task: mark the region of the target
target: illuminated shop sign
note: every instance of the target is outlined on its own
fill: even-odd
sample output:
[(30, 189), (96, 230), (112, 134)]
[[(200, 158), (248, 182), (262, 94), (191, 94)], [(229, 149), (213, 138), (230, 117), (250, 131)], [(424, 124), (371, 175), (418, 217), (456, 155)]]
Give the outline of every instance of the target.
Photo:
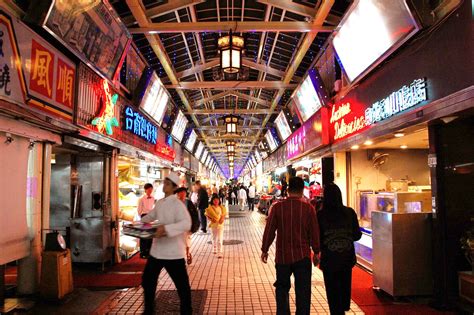
[(290, 159), (304, 152), (305, 151), (304, 147), (304, 143), (306, 138), (306, 129), (304, 125), (291, 135), (286, 144), (287, 148), (287, 155), (288, 159)]
[(369, 125), (388, 118), (412, 107), (422, 102), (427, 100), (426, 82), (424, 78), (415, 80), (409, 85), (404, 86), (397, 91), (392, 93), (382, 100), (376, 102), (370, 107), (365, 110), (365, 115), (366, 123)]
[(144, 139), (148, 142), (152, 144), (157, 144), (157, 133), (158, 135), (157, 127), (153, 124), (141, 114), (132, 108), (127, 106), (124, 111), (124, 116), (125, 122), (123, 125), (123, 129), (132, 133)]
[(363, 104), (351, 100), (336, 104), (332, 108), (330, 118), (330, 135), (332, 140), (340, 140), (368, 128), (375, 123), (385, 120), (397, 114), (407, 110), (422, 102), (427, 100), (426, 79), (416, 79), (411, 83), (390, 94), (385, 98), (376, 102), (367, 108)]
[(174, 149), (164, 144), (158, 143), (156, 143), (155, 146), (155, 153), (159, 156), (171, 161), (175, 161), (174, 160), (176, 156), (176, 153)]
[(367, 126), (365, 118), (365, 115), (360, 108), (360, 106), (355, 106), (349, 102), (333, 105), (330, 119), (331, 131), (332, 139), (337, 140), (342, 139), (366, 128)]
[(106, 132), (108, 136), (113, 134), (113, 127), (118, 127), (119, 125), (118, 121), (115, 116), (115, 106), (117, 102), (118, 98), (118, 94), (114, 93), (113, 96), (107, 80), (103, 80), (102, 83), (102, 107), (98, 116), (93, 119), (91, 123), (92, 125), (97, 127), (97, 130), (101, 133)]
[(304, 153), (329, 143), (329, 138), (327, 125), (328, 117), (328, 113), (326, 108), (322, 108), (309, 119), (295, 132), (290, 136), (286, 144), (286, 155), (287, 159), (292, 159)]

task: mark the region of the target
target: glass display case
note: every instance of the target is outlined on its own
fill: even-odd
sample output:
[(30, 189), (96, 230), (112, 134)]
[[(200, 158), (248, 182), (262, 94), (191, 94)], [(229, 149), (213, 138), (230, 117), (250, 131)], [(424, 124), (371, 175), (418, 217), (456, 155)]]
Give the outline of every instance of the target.
[(372, 264), (373, 260), (372, 253), (372, 215), (373, 211), (377, 211), (389, 213), (405, 214), (412, 213), (431, 213), (431, 193), (429, 190), (420, 192), (410, 192), (406, 191), (390, 192), (376, 192), (372, 190), (361, 190), (356, 192), (356, 211), (358, 215), (360, 227), (363, 235), (361, 239), (355, 243), (355, 250), (359, 263), (368, 269), (372, 269)]

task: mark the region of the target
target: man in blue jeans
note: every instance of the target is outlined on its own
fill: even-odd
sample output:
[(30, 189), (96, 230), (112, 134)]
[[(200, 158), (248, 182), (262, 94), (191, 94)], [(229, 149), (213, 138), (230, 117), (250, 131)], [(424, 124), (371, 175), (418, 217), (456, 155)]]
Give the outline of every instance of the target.
[(267, 263), (269, 249), (275, 238), (275, 233), (277, 238), (275, 259), (276, 265), (276, 281), (274, 285), (276, 289), (277, 315), (290, 314), (289, 299), (289, 292), (291, 285), (290, 278), (293, 273), (295, 280), (296, 306), (296, 314), (310, 314), (311, 298), (311, 278), (312, 274), (311, 257), (311, 248), (313, 252), (313, 263), (316, 267), (319, 262), (318, 254), (320, 249), (319, 236), (319, 228), (315, 209), (303, 198), (304, 180), (298, 177), (290, 178), (288, 190), (289, 197), (283, 201), (274, 203), (270, 208), (262, 241), (262, 253), (261, 258), (262, 262)]

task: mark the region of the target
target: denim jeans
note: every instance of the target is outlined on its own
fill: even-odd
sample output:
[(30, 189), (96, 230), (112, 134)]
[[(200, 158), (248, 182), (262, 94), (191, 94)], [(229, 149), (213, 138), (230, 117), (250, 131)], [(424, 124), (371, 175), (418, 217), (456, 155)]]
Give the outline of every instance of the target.
[(296, 312), (297, 315), (310, 314), (311, 298), (311, 285), (312, 267), (310, 258), (304, 258), (304, 259), (291, 264), (276, 264), (276, 281), (274, 285), (276, 289), (277, 315), (285, 315), (290, 314), (289, 297), (289, 292), (291, 285), (290, 279), (292, 274), (294, 275), (295, 279)]

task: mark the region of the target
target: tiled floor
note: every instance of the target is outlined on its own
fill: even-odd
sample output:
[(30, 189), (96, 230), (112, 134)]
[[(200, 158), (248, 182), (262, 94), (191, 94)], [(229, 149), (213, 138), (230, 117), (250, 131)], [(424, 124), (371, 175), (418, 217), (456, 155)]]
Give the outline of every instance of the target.
[[(242, 216), (243, 212), (236, 216), (232, 215), (226, 222), (224, 240), (242, 240), (243, 244), (224, 246), (224, 258), (218, 259), (212, 252), (212, 247), (208, 242), (212, 236), (194, 233), (192, 243), (193, 264), (188, 267), (192, 290), (207, 290), (207, 297), (204, 309), (204, 314), (272, 314), (276, 312), (275, 294), (273, 284), (275, 280), (274, 255), (274, 244), (270, 251), (269, 264), (263, 264), (260, 260), (260, 250), (261, 240), (265, 223), (265, 216), (255, 212)], [(123, 292), (114, 299), (109, 308), (111, 314), (129, 314), (142, 311), (142, 297), (140, 288), (134, 288)], [(312, 314), (329, 314), (321, 270), (313, 267)], [(158, 290), (174, 290), (174, 284), (164, 271), (159, 280)], [(364, 314), (356, 304), (351, 302), (351, 311), (345, 314)], [(295, 298), (293, 288), (290, 292), (291, 312), (295, 312), (294, 304)]]

